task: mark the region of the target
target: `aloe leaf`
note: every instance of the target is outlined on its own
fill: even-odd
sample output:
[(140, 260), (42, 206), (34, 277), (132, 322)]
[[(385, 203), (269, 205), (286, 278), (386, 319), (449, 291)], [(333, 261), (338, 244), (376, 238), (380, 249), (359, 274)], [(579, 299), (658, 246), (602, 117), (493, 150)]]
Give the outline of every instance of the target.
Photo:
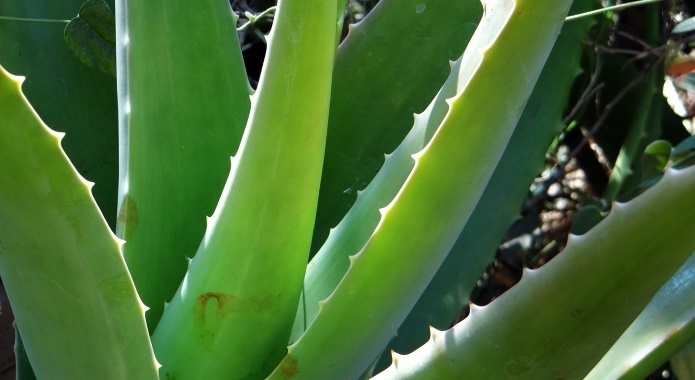
[(695, 340), (681, 350), (671, 358), (671, 363), (672, 369), (678, 380), (691, 380), (695, 379)]
[[(628, 130), (618, 154), (607, 185), (603, 195), (605, 199), (612, 200), (637, 186), (643, 179), (641, 156), (648, 144), (657, 139), (661, 133), (662, 125), (663, 98), (661, 89), (663, 85), (663, 65), (658, 61), (645, 78), (645, 83), (641, 85), (631, 102), (624, 105), (634, 108)], [(657, 45), (661, 43), (662, 16), (661, 7), (657, 4), (653, 4), (644, 7), (644, 37), (647, 43)]]
[(628, 203), (615, 203), (610, 214), (592, 230), (581, 236), (572, 235), (562, 254), (539, 270), (525, 270), (522, 281), (488, 306), (473, 307), (469, 316), (451, 329), (444, 332), (433, 330), (430, 342), (406, 357), (394, 356), (394, 364), (376, 379), (492, 378), (547, 379), (553, 378), (574, 379), (585, 376), (642, 310), (661, 286), (674, 274), (695, 248), (695, 237), (687, 226), (695, 222), (695, 200), (692, 196), (692, 189), (695, 184), (695, 167), (681, 170), (669, 169), (659, 183)]
[(143, 1), (118, 2), (116, 6), (121, 155), (118, 233), (126, 242), (123, 249), (125, 258), (143, 301), (151, 309), (147, 314), (149, 329), (153, 331), (161, 315), (165, 303), (172, 298), (186, 271), (186, 258), (195, 254), (205, 232), (205, 217), (212, 214), (230, 168), (229, 157), (236, 152), (248, 115), (250, 105), (248, 85), (236, 33), (236, 19), (227, 0), (207, 0), (193, 3), (152, 0)]
[(64, 37), (69, 48), (81, 61), (90, 67), (98, 69), (115, 77), (116, 73), (115, 28), (115, 18), (113, 12), (106, 2), (102, 0), (87, 0), (80, 9), (77, 17), (73, 18), (67, 26), (64, 33)]
[(695, 255), (692, 255), (676, 273), (656, 294), (644, 310), (630, 326), (589, 374), (585, 379), (621, 379), (646, 378), (654, 371), (689, 342), (695, 339)]
[(319, 302), (327, 298), (334, 290), (347, 271), (350, 265), (349, 257), (359, 251), (369, 239), (380, 221), (379, 209), (387, 206), (395, 197), (415, 165), (412, 155), (422, 150), (427, 144), (445, 116), (449, 108), (446, 101), (460, 91), (465, 83), (458, 81), (458, 71), (460, 67), (460, 60), (453, 65), (452, 74), (429, 107), (421, 114), (415, 115), (415, 123), (413, 128), (401, 144), (392, 154), (386, 155), (385, 163), (377, 175), (364, 191), (357, 191), (357, 199), (350, 210), (336, 228), (332, 229), (327, 240), (308, 265), (305, 280), (303, 299), (297, 319), (300, 326), (295, 327), (295, 334), (297, 338), (315, 318), (319, 310)]
[(647, 145), (658, 137), (660, 130), (660, 121), (662, 117), (662, 96), (657, 90), (659, 81), (663, 82), (662, 75), (659, 70), (654, 70), (647, 78), (646, 85), (642, 88), (634, 101), (636, 111), (632, 119), (632, 124), (628, 131), (627, 135), (618, 155), (607, 186), (603, 195), (604, 199), (614, 199), (626, 190), (637, 185), (641, 180), (640, 158)]
[[(72, 162), (83, 176), (94, 183), (93, 194), (104, 216), (113, 230), (116, 225), (118, 174), (118, 147), (116, 85), (113, 77), (87, 67), (76, 58), (66, 46), (63, 35), (65, 23), (45, 23), (0, 21), (0, 62), (8, 71), (26, 76), (23, 91), (33, 106), (47, 124), (56, 130), (67, 133), (61, 144)], [(0, 4), (0, 15), (39, 18), (71, 18), (76, 14), (84, 0), (55, 1), (51, 0), (2, 0)]]
[[(570, 5), (570, 1), (539, 5), (529, 1), (503, 1), (488, 2), (486, 15), (476, 31), (462, 59), (460, 78), (466, 84), (461, 92), (451, 99), (449, 112), (428, 145), (414, 156), (415, 166), (408, 179), (392, 203), (380, 210), (382, 218), (373, 235), (357, 255), (351, 257), (351, 267), (337, 288), (321, 305), (318, 315), (298, 341), (289, 347), (289, 353), (269, 378), (352, 378), (358, 376), (372, 361), (392, 336), (445, 257), (473, 209), (506, 145), (560, 29)], [(524, 76), (505, 69), (510, 60), (524, 68)], [(503, 86), (510, 98), (501, 99), (493, 95)], [(452, 167), (465, 171), (466, 175), (454, 176), (449, 171)], [(393, 289), (400, 289), (398, 297), (393, 297)], [(524, 46), (524, 49), (510, 49), (509, 46)], [(363, 294), (369, 294), (369, 302), (365, 302)]]
[(21, 337), (17, 328), (15, 326), (15, 344), (14, 348), (15, 358), (15, 366), (16, 380), (36, 380), (36, 377), (30, 363), (23, 343)]
[(252, 97), (252, 110), (239, 151), (232, 161), (232, 168), (217, 209), (210, 219), (208, 229), (198, 252), (191, 262), (184, 281), (170, 304), (153, 336), (153, 343), (162, 367), (162, 377), (226, 379), (263, 378), (283, 357), (296, 311), (311, 241), (325, 144), (333, 64), (335, 53), (336, 1), (312, 1), (280, 0), (276, 14), (275, 23), (268, 39), (269, 51), (256, 94)]
[[(305, 287), (306, 293), (300, 305), (292, 341), (303, 332), (308, 322), (314, 318), (320, 301), (330, 294), (349, 267), (348, 256), (357, 252), (371, 234), (379, 220), (377, 208), (385, 206), (394, 196), (412, 168), (412, 160), (407, 156), (421, 149), (427, 141), (418, 141), (422, 136), (407, 137), (411, 148), (402, 148), (397, 157), (380, 169), (385, 152), (391, 151), (408, 126), (412, 126), (412, 113), (424, 108), (423, 101), (432, 97), (437, 85), (451, 68), (445, 62), (458, 56), (469, 39), (481, 13), (478, 1), (463, 0), (452, 4), (439, 1), (384, 0), (360, 23), (350, 27), (350, 32), (338, 51), (334, 72), (327, 145), (317, 217), (312, 244), (312, 253), (322, 246), (321, 251), (308, 266)], [(357, 201), (357, 195), (376, 172), (387, 171), (405, 164), (409, 169), (400, 169), (400, 177), (388, 179), (389, 191), (375, 190), (380, 195)], [(361, 203), (341, 225), (327, 242), (325, 235), (344, 215), (354, 202)], [(389, 71), (384, 72), (384, 62), (400, 62)], [(436, 128), (444, 115), (440, 115), (432, 129)], [(413, 54), (417, 54), (418, 60), (409, 59)], [(404, 157), (407, 163), (395, 163)], [(390, 45), (391, 49), (382, 49), (382, 45)], [(381, 174), (381, 179), (391, 175)]]
[(91, 184), (78, 175), (60, 147), (61, 134), (52, 131), (41, 122), (20, 91), (21, 78), (11, 76), (0, 67), (0, 111), (3, 117), (0, 123), (0, 161), (4, 165), (0, 179), (0, 267), (0, 275), (7, 290), (24, 346), (38, 378), (157, 378), (157, 367), (145, 325), (144, 308), (138, 297), (120, 252), (121, 242), (115, 238), (95, 204), (90, 192)]
[[(582, 72), (579, 65), (583, 49), (581, 43), (594, 23), (590, 17), (564, 25), (523, 113), (501, 158), (480, 200), (444, 262), (413, 309), (398, 330), (398, 334), (389, 344), (384, 354), (390, 360), (390, 350), (407, 354), (426, 342), (429, 337), (428, 325), (440, 329), (448, 328), (462, 309), (469, 301), (469, 296), (481, 274), (493, 258), (498, 245), (508, 227), (519, 215), (519, 209), (528, 194), (529, 185), (544, 168), (547, 148), (555, 135), (563, 129), (562, 117), (574, 79)], [(597, 4), (592, 0), (575, 0), (569, 14), (576, 14), (593, 10)]]
[[(477, 264), (470, 265), (469, 254), (472, 248), (461, 249), (458, 243), (442, 269), (437, 288), (422, 297), (422, 313), (411, 322), (420, 327), (419, 341), (409, 344), (408, 353), (425, 342), (428, 336), (427, 326), (433, 323), (440, 328), (446, 328), (467, 301), (471, 288), (489, 261), (496, 245), (511, 219), (518, 215), (518, 207), (527, 193), (528, 185), (542, 168), (545, 152), (549, 143), (562, 126), (560, 119), (573, 78), (579, 71), (578, 62), (581, 51), (581, 42), (592, 22), (588, 19), (565, 26), (534, 91), (527, 107), (499, 164), (505, 169), (497, 169), (482, 200), (487, 207), (483, 210), (476, 209), (472, 218), (485, 218), (469, 228), (470, 232), (466, 236), (476, 236), (475, 242), (480, 248), (475, 249)], [(312, 321), (318, 311), (318, 303), (331, 293), (349, 267), (348, 256), (355, 253), (364, 245), (379, 222), (378, 209), (387, 205), (395, 196), (414, 166), (411, 156), (424, 148), (448, 111), (446, 100), (461, 90), (466, 82), (458, 82), (458, 64), (433, 102), (423, 113), (415, 115), (414, 127), (395, 151), (388, 155), (383, 167), (364, 191), (359, 191), (356, 202), (337, 227), (332, 230), (327, 240), (309, 264), (305, 281), (304, 303), (300, 309), (296, 330), (301, 331)], [(406, 326), (398, 333), (397, 341), (411, 340), (415, 327)], [(467, 271), (471, 275), (458, 279), (465, 260), (469, 260)], [(511, 197), (510, 183), (516, 183), (515, 197)], [(535, 160), (535, 164), (520, 165), (521, 160), (531, 161)], [(481, 236), (490, 236), (484, 247)], [(493, 221), (499, 221), (496, 229), (491, 228)], [(492, 216), (501, 214), (503, 210), (508, 212), (504, 217)], [(545, 112), (537, 112), (541, 104)], [(451, 297), (460, 298), (452, 304)], [(447, 309), (435, 311), (434, 306)], [(585, 1), (585, 9), (592, 6)], [(398, 342), (399, 349), (405, 344)], [(469, 289), (461, 293), (461, 288)]]
[(392, 152), (403, 139), (413, 124), (412, 115), (425, 109), (449, 73), (448, 60), (454, 60), (461, 55), (475, 28), (482, 13), (479, 0), (440, 1), (436, 0), (381, 0), (365, 19), (350, 28), (350, 32), (338, 49), (334, 71), (326, 152), (312, 250), (316, 253), (326, 239), (330, 229), (336, 226), (356, 200), (356, 193), (367, 185), (380, 169), (384, 161), (384, 153)]

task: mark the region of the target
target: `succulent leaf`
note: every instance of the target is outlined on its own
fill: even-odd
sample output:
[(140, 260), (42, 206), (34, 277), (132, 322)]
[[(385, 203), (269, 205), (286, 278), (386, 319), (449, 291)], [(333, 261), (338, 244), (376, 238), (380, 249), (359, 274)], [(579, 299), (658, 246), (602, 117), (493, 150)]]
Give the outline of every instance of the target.
[(157, 379), (157, 367), (145, 325), (144, 310), (121, 255), (121, 242), (113, 234), (99, 211), (91, 194), (91, 184), (77, 173), (59, 145), (63, 134), (52, 131), (40, 120), (19, 89), (23, 78), (11, 76), (0, 66), (0, 133), (4, 136), (0, 141), (0, 160), (3, 164), (0, 187), (0, 275), (6, 288), (29, 359), (40, 358), (31, 364), (38, 378), (106, 378), (111, 377)]
[(194, 255), (204, 235), (206, 216), (211, 215), (219, 198), (230, 168), (229, 157), (236, 153), (250, 108), (249, 90), (235, 27), (236, 18), (227, 0), (206, 0), (195, 3), (195, 12), (191, 11), (191, 3), (161, 0), (131, 1), (120, 0), (116, 4), (118, 70), (120, 173), (117, 234), (126, 241), (123, 249), (125, 258), (143, 301), (150, 309), (147, 314), (149, 330), (154, 330), (163, 311), (164, 303), (170, 301), (186, 272), (186, 258)]
[(432, 340), (379, 375), (375, 379), (496, 378), (512, 377), (523, 379), (556, 378), (583, 378), (644, 308), (663, 283), (674, 274), (695, 248), (695, 237), (687, 226), (695, 222), (695, 199), (691, 195), (695, 180), (695, 167), (681, 170), (670, 169), (659, 183), (628, 203), (615, 203), (610, 214), (594, 228), (582, 236), (571, 235), (564, 253), (538, 270), (526, 270), (520, 283), (489, 305), (471, 310), (471, 315), (451, 329), (441, 333), (441, 339)]
[[(392, 202), (379, 210), (382, 217), (369, 241), (351, 260), (350, 268), (337, 288), (321, 305), (316, 318), (301, 337), (289, 349), (288, 354), (270, 378), (285, 378), (289, 369), (297, 378), (356, 377), (369, 365), (392, 336), (447, 254), (480, 196), (515, 126), (570, 7), (571, 2), (536, 5), (529, 1), (503, 1), (487, 3), (487, 11), (463, 56), (459, 78), (466, 84), (461, 92), (449, 100), (450, 110), (429, 144), (414, 156), (415, 166), (403, 187)], [(498, 88), (506, 87), (511, 100), (500, 109), (487, 100)], [(504, 72), (504, 67), (511, 60), (524, 68), (524, 76)], [(452, 166), (466, 171), (466, 176), (451, 176), (447, 172)], [(458, 144), (464, 140), (470, 149), (461, 150)], [(523, 50), (509, 50), (507, 46), (525, 46)], [(370, 302), (364, 303), (363, 294), (370, 294)], [(394, 289), (399, 289), (399, 297), (391, 297)], [(335, 320), (345, 321), (341, 327), (336, 326)], [(329, 344), (333, 340), (341, 341), (339, 346)], [(354, 359), (349, 363), (343, 361), (346, 356)], [(407, 260), (401, 260), (399, 255), (407, 255)]]
[(197, 254), (192, 260), (182, 284), (166, 310), (153, 336), (153, 346), (162, 365), (162, 376), (178, 378), (232, 379), (264, 378), (284, 355), (296, 312), (311, 242), (325, 143), (335, 46), (336, 1), (309, 1), (281, 0), (278, 5), (274, 25), (268, 40), (268, 55), (257, 91), (253, 96), (250, 117), (238, 152), (235, 157), (218, 206), (208, 221), (208, 227)]

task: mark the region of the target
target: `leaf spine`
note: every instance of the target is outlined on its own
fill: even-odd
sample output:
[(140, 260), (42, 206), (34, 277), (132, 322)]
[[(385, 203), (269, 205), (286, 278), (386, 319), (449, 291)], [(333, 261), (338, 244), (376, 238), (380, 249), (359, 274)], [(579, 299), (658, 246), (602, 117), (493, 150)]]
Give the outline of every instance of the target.
[(539, 269), (534, 269), (526, 267), (523, 267), (522, 270), (522, 278), (528, 277), (532, 277), (537, 273)]
[(443, 333), (443, 332), (431, 326), (429, 326), (430, 338), (431, 341), (435, 343), (437, 343), (440, 338), (442, 337)]
[(404, 356), (397, 353), (393, 350), (390, 351), (392, 362), (392, 364), (394, 368), (397, 368), (399, 363), (400, 358), (401, 358)]
[(150, 310), (150, 308), (146, 305), (144, 303), (138, 295), (137, 300), (143, 316), (147, 313), (146, 312)]
[(482, 308), (482, 307), (470, 301), (468, 302), (469, 312), (469, 317), (473, 316), (475, 314), (479, 313)]

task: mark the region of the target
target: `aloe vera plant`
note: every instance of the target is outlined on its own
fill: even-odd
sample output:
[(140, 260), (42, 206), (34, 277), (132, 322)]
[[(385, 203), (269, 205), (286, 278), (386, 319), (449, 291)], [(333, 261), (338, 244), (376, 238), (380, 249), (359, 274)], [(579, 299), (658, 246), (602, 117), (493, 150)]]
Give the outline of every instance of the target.
[[(575, 79), (581, 72), (581, 42), (595, 23), (591, 17), (565, 23), (566, 15), (593, 10), (594, 1), (476, 0), (382, 0), (366, 19), (353, 26), (339, 45), (347, 0), (278, 0), (259, 87), (252, 91), (246, 77), (234, 14), (227, 0), (184, 1), (115, 2), (116, 85), (105, 72), (88, 71), (75, 57), (62, 57), (112, 86), (103, 104), (117, 105), (119, 119), (109, 124), (118, 135), (104, 141), (119, 150), (117, 160), (74, 160), (81, 147), (62, 144), (63, 119), (44, 123), (39, 115), (49, 102), (30, 72), (46, 73), (45, 63), (0, 45), (0, 275), (10, 297), (22, 343), (37, 378), (234, 379), (423, 378), (582, 378), (590, 373), (600, 378), (627, 361), (639, 360), (643, 367), (629, 375), (644, 376), (659, 361), (635, 354), (602, 357), (632, 336), (643, 337), (644, 319), (654, 315), (653, 295), (666, 304), (686, 295), (675, 284), (691, 268), (695, 238), (686, 227), (695, 221), (695, 168), (682, 164), (692, 149), (687, 141), (667, 151), (655, 185), (627, 202), (614, 202), (608, 217), (583, 233), (571, 235), (562, 255), (538, 270), (526, 270), (520, 283), (486, 307), (471, 306), (471, 315), (449, 329), (521, 203), (534, 176), (541, 171), (547, 147), (565, 126), (560, 122)], [(692, 328), (679, 327), (675, 338), (649, 349), (663, 362), (695, 337)], [(0, 40), (40, 44), (45, 37), (0, 22)], [(79, 174), (94, 165), (93, 175), (119, 181), (93, 197), (91, 183)], [(626, 167), (638, 165), (636, 141), (645, 122), (638, 118), (635, 135), (625, 143)], [(690, 308), (682, 308), (668, 325), (689, 326)], [(89, 0), (78, 17), (89, 18), (92, 5), (105, 15), (106, 3)], [(393, 349), (389, 366), (372, 371), (382, 354)], [(630, 184), (618, 183), (604, 196), (611, 201)], [(88, 124), (76, 116), (66, 139)], [(642, 99), (646, 103), (658, 101), (651, 86)], [(93, 38), (112, 41), (103, 28)], [(73, 74), (87, 89), (93, 80)], [(111, 54), (109, 42), (94, 54)], [(87, 92), (65, 95), (78, 100)], [(47, 83), (61, 78), (43, 75)]]

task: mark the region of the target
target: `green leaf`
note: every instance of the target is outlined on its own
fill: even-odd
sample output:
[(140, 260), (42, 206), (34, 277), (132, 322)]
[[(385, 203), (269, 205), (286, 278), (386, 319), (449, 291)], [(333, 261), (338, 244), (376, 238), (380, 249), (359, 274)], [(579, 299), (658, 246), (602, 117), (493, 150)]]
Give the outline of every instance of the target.
[(278, 5), (274, 26), (268, 38), (268, 53), (257, 91), (252, 98), (253, 105), (239, 150), (232, 161), (232, 167), (217, 208), (209, 220), (208, 228), (181, 286), (167, 308), (152, 338), (156, 353), (162, 364), (162, 377), (199, 379), (259, 379), (267, 376), (284, 355), (296, 312), (310, 247), (323, 161), (335, 50), (336, 0), (305, 1), (281, 0)]
[(64, 34), (65, 41), (72, 52), (87, 66), (98, 69), (115, 77), (116, 73), (116, 56), (115, 17), (112, 11), (104, 0), (87, 0), (80, 9), (77, 17), (73, 18), (65, 29)]
[(637, 318), (622, 335), (585, 379), (590, 380), (615, 379), (631, 379), (646, 378), (689, 342), (695, 339), (695, 255), (691, 255), (674, 276), (664, 284)]
[(470, 315), (451, 329), (443, 332), (433, 330), (431, 341), (408, 356), (394, 356), (394, 365), (375, 379), (448, 379), (463, 378), (568, 379), (583, 378), (640, 313), (663, 284), (672, 276), (695, 249), (695, 236), (688, 227), (695, 222), (695, 197), (691, 196), (695, 183), (695, 167), (685, 169), (669, 169), (658, 184), (627, 203), (615, 203), (610, 214), (594, 228), (582, 236), (571, 235), (563, 253), (538, 270), (525, 270), (521, 282), (485, 307), (472, 307)]
[(150, 309), (147, 314), (149, 329), (153, 331), (163, 311), (165, 303), (170, 301), (184, 277), (188, 258), (193, 256), (200, 245), (206, 226), (206, 217), (213, 213), (230, 169), (230, 157), (237, 151), (250, 109), (249, 89), (236, 31), (236, 19), (227, 0), (205, 0), (194, 3), (163, 0), (148, 0), (117, 3), (119, 107), (120, 117), (120, 190), (117, 234), (127, 242), (123, 249), (125, 258), (143, 301)]
[(673, 34), (680, 34), (689, 32), (695, 30), (695, 17), (692, 17), (682, 21), (675, 26), (672, 31)]
[(671, 362), (672, 370), (679, 380), (695, 380), (695, 341), (693, 341), (685, 347), (671, 358)]
[[(383, 0), (364, 20), (350, 29), (350, 33), (338, 50), (334, 73), (326, 156), (312, 247), (322, 244), (307, 269), (304, 298), (299, 308), (292, 342), (302, 333), (318, 312), (318, 303), (331, 293), (349, 267), (348, 256), (354, 254), (363, 246), (379, 222), (378, 208), (386, 206), (394, 197), (412, 169), (414, 162), (410, 156), (423, 148), (449, 109), (444, 100), (455, 94), (455, 79), (450, 79), (449, 92), (439, 93), (434, 116), (427, 110), (416, 116), (417, 131), (411, 131), (395, 152), (393, 146), (407, 128), (413, 125), (413, 112), (422, 112), (424, 98), (431, 101), (437, 86), (451, 69), (448, 61), (461, 53), (481, 12), (479, 0), (463, 0), (452, 4), (436, 0)], [(373, 176), (371, 188), (366, 194), (361, 191)], [(384, 62), (390, 64), (390, 69), (384, 73)], [(384, 152), (391, 152), (388, 159), (384, 162)], [(415, 12), (418, 5), (424, 7), (423, 12)], [(325, 232), (332, 230), (324, 243)], [(414, 53), (418, 56), (417, 60), (410, 59)], [(393, 49), (382, 49), (387, 44)], [(335, 224), (345, 215), (340, 225)]]
[(605, 216), (603, 212), (597, 207), (593, 205), (589, 205), (591, 206), (582, 207), (576, 215), (572, 223), (571, 230), (570, 232), (575, 235), (583, 235), (591, 229), (601, 221)]
[(690, 136), (682, 141), (672, 150), (670, 159), (672, 167), (686, 167), (692, 165), (695, 161), (695, 136)]
[(349, 34), (339, 47), (336, 58), (333, 80), (326, 152), (312, 247), (312, 252), (316, 253), (326, 239), (330, 229), (336, 226), (356, 200), (357, 191), (364, 189), (382, 167), (385, 153), (393, 152), (412, 126), (414, 113), (422, 112), (436, 94), (450, 71), (449, 61), (457, 59), (463, 51), (473, 32), (482, 13), (479, 0), (458, 0), (453, 2), (437, 0), (381, 0), (362, 22), (351, 26)]
[(658, 140), (649, 144), (645, 149), (643, 157), (643, 169), (644, 167), (643, 179), (649, 178), (658, 174), (663, 173), (668, 163), (672, 153), (672, 146), (667, 140)]
[[(598, 132), (596, 140), (605, 152), (605, 146), (620, 144), (620, 149), (613, 166), (608, 183), (602, 195), (606, 200), (624, 199), (627, 192), (635, 193), (634, 190), (646, 176), (643, 172), (641, 156), (646, 146), (651, 142), (658, 138), (661, 133), (663, 116), (663, 98), (661, 89), (663, 84), (663, 63), (655, 58), (646, 62), (642, 72), (637, 75), (644, 76), (645, 83), (633, 90), (628, 99), (624, 99), (618, 107), (634, 107), (624, 109), (627, 113), (619, 113), (609, 116), (609, 120)], [(660, 4), (651, 4), (644, 7), (643, 37), (647, 44), (655, 45), (662, 44), (662, 13)], [(626, 126), (629, 127), (624, 137), (608, 133), (611, 129), (619, 131)], [(635, 85), (637, 78), (631, 78), (627, 86)], [(611, 140), (601, 140), (601, 134)], [(612, 161), (612, 154), (606, 153), (607, 157)], [(611, 75), (621, 75), (615, 72)], [(647, 68), (652, 71), (646, 73)], [(622, 66), (619, 70), (624, 71)]]
[[(45, 122), (57, 131), (67, 133), (62, 143), (63, 148), (80, 173), (95, 184), (92, 191), (102, 213), (113, 230), (116, 228), (118, 192), (118, 122), (116, 98), (116, 84), (114, 78), (89, 68), (76, 59), (66, 46), (64, 39), (64, 25), (51, 23), (11, 22), (0, 22), (0, 62), (8, 71), (26, 76), (23, 91), (30, 102)], [(0, 0), (0, 14), (35, 18), (57, 17), (68, 18), (79, 8), (84, 0), (33, 0), (29, 2), (22, 0)]]
[(18, 329), (15, 326), (15, 350), (14, 348), (15, 357), (16, 379), (19, 380), (36, 380), (36, 377), (29, 361), (26, 350), (22, 341), (21, 336)]
[(661, 93), (656, 90), (663, 81), (660, 66), (647, 75), (645, 85), (638, 88), (633, 97), (624, 100), (625, 104), (635, 108), (631, 118), (628, 130), (617, 157), (606, 188), (602, 196), (608, 200), (616, 199), (639, 184), (643, 177), (642, 173), (641, 158), (646, 146), (658, 137), (661, 131), (662, 107), (663, 103)]
[(11, 76), (0, 67), (0, 135), (0, 160), (3, 164), (0, 187), (0, 275), (7, 290), (23, 343), (37, 378), (105, 378), (110, 377), (148, 379), (157, 379), (157, 367), (144, 320), (144, 310), (122, 257), (120, 249), (122, 243), (112, 233), (95, 204), (90, 192), (91, 184), (78, 175), (60, 147), (61, 134), (52, 131), (41, 122), (20, 91), (21, 78)]
[[(414, 155), (415, 167), (394, 200), (380, 211), (382, 218), (374, 233), (359, 253), (350, 258), (351, 266), (333, 293), (321, 303), (319, 312), (304, 334), (289, 349), (288, 354), (270, 377), (280, 379), (289, 372), (296, 373), (297, 378), (317, 379), (336, 377), (341, 378), (358, 376), (375, 358), (391, 338), (445, 257), (469, 217), (508, 141), (559, 32), (572, 1), (565, 1), (542, 5), (528, 0), (502, 0), (488, 7), (488, 16), (484, 17), (461, 60), (460, 69), (455, 72), (464, 89), (449, 100), (449, 111), (432, 139), (423, 150)], [(489, 99), (497, 94), (500, 87), (505, 87), (509, 98), (502, 109)], [(522, 77), (506, 68), (511, 57), (526, 70)], [(465, 176), (450, 175), (452, 166), (466, 172)], [(509, 49), (509, 46), (525, 46), (523, 50)], [(460, 149), (463, 140), (470, 149)], [(398, 297), (393, 296), (394, 289), (399, 289)], [(363, 298), (369, 294), (369, 303)]]
[[(444, 262), (384, 352), (384, 361), (390, 361), (390, 350), (402, 353), (411, 352), (429, 339), (429, 326), (441, 329), (448, 328), (462, 309), (469, 301), (469, 296), (481, 274), (493, 259), (497, 246), (512, 222), (519, 217), (519, 208), (528, 194), (529, 185), (544, 168), (547, 149), (554, 136), (563, 129), (562, 116), (574, 80), (581, 71), (579, 65), (583, 50), (581, 42), (594, 23), (592, 19), (587, 18), (564, 25), (530, 98), (506, 148), (480, 200)], [(593, 0), (574, 0), (572, 13), (580, 13), (594, 9), (596, 5)], [(460, 170), (457, 175), (467, 175)]]

